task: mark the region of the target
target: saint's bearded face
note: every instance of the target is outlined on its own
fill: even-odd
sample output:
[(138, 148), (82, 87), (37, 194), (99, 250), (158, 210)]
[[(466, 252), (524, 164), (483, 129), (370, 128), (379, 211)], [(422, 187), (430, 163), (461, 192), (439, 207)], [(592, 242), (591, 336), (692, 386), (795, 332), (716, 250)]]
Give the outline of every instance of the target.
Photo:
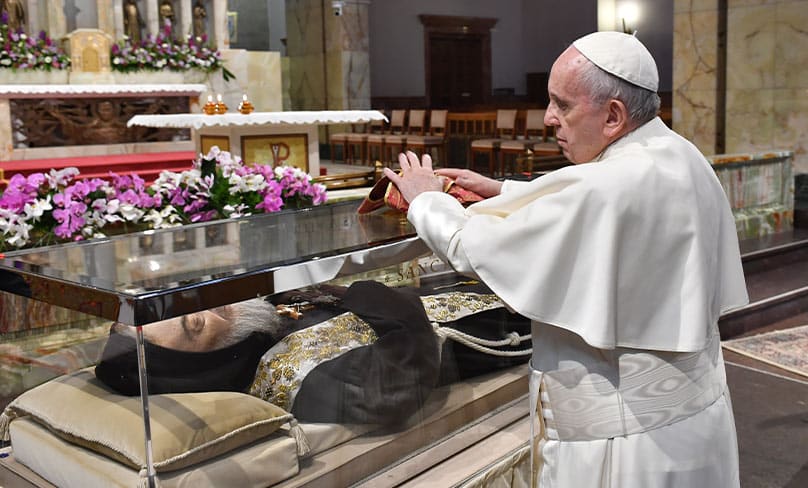
[[(232, 322), (226, 307), (222, 307), (185, 315), (143, 326), (143, 334), (146, 341), (165, 348), (188, 352), (203, 352), (218, 349), (229, 333)], [(113, 326), (118, 333), (134, 336), (136, 328), (117, 323)]]

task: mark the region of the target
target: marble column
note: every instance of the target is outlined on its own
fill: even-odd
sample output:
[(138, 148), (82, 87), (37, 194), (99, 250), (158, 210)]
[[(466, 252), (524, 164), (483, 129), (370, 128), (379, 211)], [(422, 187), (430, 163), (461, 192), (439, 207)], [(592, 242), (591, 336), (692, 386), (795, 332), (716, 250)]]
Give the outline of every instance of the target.
[(41, 8), (39, 0), (28, 0), (27, 5), (27, 10), (26, 14), (27, 20), (27, 32), (33, 35), (37, 35), (40, 31), (44, 30), (44, 19), (45, 13), (41, 12)]
[(113, 31), (112, 35), (113, 43), (116, 43), (123, 38), (125, 34), (124, 30), (123, 21), (124, 18), (123, 13), (123, 1), (114, 1), (112, 6), (113, 26)]
[(345, 110), (370, 108), (370, 81), (368, 19), (369, 0), (346, 0), (340, 16), (334, 15), (330, 0), (287, 0), (286, 5), (287, 43), (287, 54), (289, 58), (289, 95), (292, 110)]
[[(213, 9), (211, 23), (208, 25), (212, 25), (212, 35), (209, 34), (209, 39), (217, 49), (221, 50), (228, 49), (230, 45), (227, 24), (227, 4), (226, 0), (213, 0)], [(212, 12), (208, 11), (208, 15), (210, 16)]]
[(179, 12), (177, 16), (178, 25), (178, 29), (175, 33), (178, 39), (185, 40), (188, 35), (192, 34), (193, 29), (192, 24), (193, 19), (192, 15), (193, 5), (193, 0), (182, 0), (179, 4)]
[(143, 3), (138, 2), (141, 7), (145, 4), (145, 12), (140, 11), (146, 25), (146, 34), (158, 35), (162, 27), (159, 21), (159, 0), (147, 0)]
[(64, 13), (64, 0), (46, 0), (46, 5), (39, 6), (40, 30), (45, 30), (48, 36), (52, 39), (57, 40), (63, 38), (67, 33), (67, 28), (66, 19)]
[(115, 25), (116, 27), (113, 4), (113, 0), (96, 0), (98, 16), (97, 27), (110, 36), (113, 40), (117, 39)]
[(718, 0), (674, 0), (673, 86), (672, 119), (674, 130), (690, 140), (705, 154), (714, 154), (716, 143), (716, 119), (718, 32)]

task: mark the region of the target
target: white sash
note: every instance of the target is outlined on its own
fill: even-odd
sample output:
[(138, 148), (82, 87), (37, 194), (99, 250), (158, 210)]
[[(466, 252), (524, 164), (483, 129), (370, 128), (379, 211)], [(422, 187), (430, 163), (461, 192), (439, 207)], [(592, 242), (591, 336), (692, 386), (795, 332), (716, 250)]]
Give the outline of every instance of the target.
[(531, 363), (530, 393), (532, 425), (538, 424), (543, 432), (531, 433), (547, 439), (566, 441), (582, 441), (611, 438), (640, 433), (674, 423), (697, 413), (714, 403), (724, 392), (726, 383), (719, 337), (715, 333), (704, 350), (691, 353), (640, 352), (622, 355), (619, 360), (619, 378), (617, 368), (610, 365), (601, 368), (583, 367), (545, 372), (534, 370)]

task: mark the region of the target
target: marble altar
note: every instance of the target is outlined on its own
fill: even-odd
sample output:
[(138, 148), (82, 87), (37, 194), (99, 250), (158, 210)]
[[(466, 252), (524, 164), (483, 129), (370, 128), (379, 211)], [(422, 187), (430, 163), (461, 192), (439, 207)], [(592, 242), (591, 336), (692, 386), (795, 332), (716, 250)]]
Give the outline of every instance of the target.
[(254, 112), (250, 114), (232, 113), (213, 115), (202, 114), (138, 115), (129, 120), (128, 126), (142, 126), (164, 128), (189, 128), (193, 130), (192, 138), (197, 152), (206, 153), (214, 145), (239, 157), (249, 164), (253, 163), (296, 166), (315, 176), (320, 174), (318, 126), (333, 124), (357, 124), (387, 119), (381, 112), (373, 110)]
[[(57, 157), (87, 156), (125, 152), (150, 152), (145, 146), (152, 143), (130, 143), (130, 147), (111, 149), (113, 145), (33, 148), (15, 145), (15, 117), (11, 107), (14, 100), (61, 100), (74, 98), (89, 99), (111, 98), (188, 97), (190, 110), (199, 110), (198, 101), (201, 94), (207, 90), (206, 84), (94, 84), (84, 85), (58, 84), (56, 85), (0, 85), (0, 161)], [(177, 143), (173, 143), (173, 148), (163, 143), (158, 143), (152, 150), (176, 150)], [(191, 147), (184, 147), (178, 150), (187, 150)]]

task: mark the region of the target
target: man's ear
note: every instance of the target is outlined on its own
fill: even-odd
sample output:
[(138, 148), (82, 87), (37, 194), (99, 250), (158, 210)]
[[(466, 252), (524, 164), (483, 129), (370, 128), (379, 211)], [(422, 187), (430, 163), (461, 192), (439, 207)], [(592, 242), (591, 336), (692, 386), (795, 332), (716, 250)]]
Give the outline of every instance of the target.
[(604, 136), (610, 139), (615, 139), (622, 136), (629, 129), (630, 125), (629, 113), (623, 102), (617, 99), (611, 99), (607, 105), (607, 118), (603, 130)]

